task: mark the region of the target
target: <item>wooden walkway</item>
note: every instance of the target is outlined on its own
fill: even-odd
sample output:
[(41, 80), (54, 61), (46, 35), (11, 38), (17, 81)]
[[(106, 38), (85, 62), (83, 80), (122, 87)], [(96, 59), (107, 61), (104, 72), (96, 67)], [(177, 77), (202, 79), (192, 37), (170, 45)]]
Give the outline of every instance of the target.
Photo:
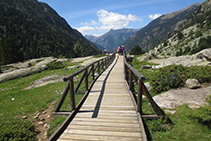
[(124, 78), (123, 56), (118, 56), (114, 61), (109, 67), (97, 80), (91, 90), (88, 97), (75, 117), (63, 133), (58, 140), (60, 141), (73, 140), (119, 140), (124, 141), (122, 140), (135, 141), (142, 140), (142, 137), (140, 125), (137, 115), (136, 110), (132, 101), (131, 96)]

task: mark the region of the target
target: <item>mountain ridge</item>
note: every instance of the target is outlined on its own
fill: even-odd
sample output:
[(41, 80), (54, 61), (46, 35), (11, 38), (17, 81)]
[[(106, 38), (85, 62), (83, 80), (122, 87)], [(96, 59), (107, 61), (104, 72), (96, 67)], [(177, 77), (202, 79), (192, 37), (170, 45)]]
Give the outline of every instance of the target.
[(137, 32), (137, 30), (132, 28), (122, 28), (124, 29), (120, 29), (114, 30), (112, 29), (106, 33), (98, 37), (96, 36), (91, 35), (87, 35), (85, 36), (86, 38), (94, 43), (99, 45), (102, 46), (109, 51), (117, 50), (115, 49), (120, 45), (133, 34)]
[(142, 48), (142, 50), (146, 51), (153, 47), (157, 42), (162, 40), (166, 38), (174, 32), (178, 30), (181, 25), (183, 24), (184, 20), (196, 10), (201, 4), (202, 3), (198, 3), (189, 6), (181, 10), (180, 10), (170, 13), (163, 15), (160, 17), (152, 21), (146, 26), (144, 27), (134, 34), (127, 40), (123, 43), (127, 49), (127, 50), (131, 50), (136, 44), (139, 44)]

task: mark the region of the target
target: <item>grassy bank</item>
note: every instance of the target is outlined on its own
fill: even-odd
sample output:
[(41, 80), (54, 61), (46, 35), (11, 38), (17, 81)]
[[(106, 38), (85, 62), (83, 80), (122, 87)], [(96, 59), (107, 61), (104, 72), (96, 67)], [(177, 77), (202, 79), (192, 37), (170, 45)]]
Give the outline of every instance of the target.
[[(61, 82), (57, 82), (40, 87), (26, 90), (24, 89), (32, 85), (35, 81), (47, 76), (56, 75), (63, 76), (68, 75), (78, 70), (77, 68), (72, 69), (71, 71), (67, 69), (63, 68), (62, 69), (48, 70), (44, 71), (40, 73), (25, 77), (8, 81), (0, 84), (0, 122), (1, 120), (0, 127), (0, 140), (8, 140), (12, 139), (21, 140), (36, 140), (36, 134), (34, 128), (35, 127), (34, 122), (40, 119), (33, 119), (38, 113), (42, 113), (42, 111), (48, 107), (52, 101), (57, 100), (56, 106), (67, 83)], [(54, 131), (55, 126), (60, 126), (56, 124), (61, 124), (65, 119), (67, 117), (58, 118), (56, 117), (51, 126), (50, 123), (50, 132)], [(70, 110), (70, 100), (68, 96), (67, 99), (64, 103), (61, 110)], [(73, 65), (76, 65), (80, 63), (72, 63), (68, 61), (64, 63), (65, 67)], [(80, 100), (83, 95), (79, 94), (80, 95), (76, 95), (76, 104)], [(23, 115), (27, 117), (26, 119), (23, 119)]]
[[(172, 120), (173, 124), (160, 120), (145, 120), (149, 129), (150, 132), (153, 140), (158, 141), (173, 141), (171, 140), (179, 141), (183, 140), (188, 141), (198, 141), (198, 140), (202, 141), (206, 141), (211, 140), (211, 107), (209, 106), (202, 107), (198, 109), (193, 110), (188, 107), (187, 105), (184, 105), (170, 110), (174, 110), (177, 112), (174, 114), (167, 114), (170, 118)], [(184, 75), (185, 71), (191, 71), (194, 76), (196, 73), (198, 78), (203, 78), (207, 76), (204, 74), (208, 74), (211, 73), (211, 67), (208, 67), (205, 69), (198, 67), (182, 68), (184, 67), (180, 66), (179, 65), (180, 70), (184, 70), (184, 72), (180, 71), (179, 70), (179, 69), (175, 69), (176, 66), (166, 67), (165, 69), (155, 70), (142, 70), (140, 66), (148, 64), (151, 65), (154, 65), (147, 62), (148, 61), (140, 62), (136, 58), (140, 56), (135, 56), (135, 57), (131, 65), (147, 78), (145, 82), (150, 81), (157, 82), (156, 84), (159, 84), (160, 81), (167, 80), (166, 77), (162, 77), (163, 74), (169, 75), (168, 72), (172, 73), (174, 69), (175, 70), (176, 70), (178, 74), (178, 76), (182, 78), (180, 83), (183, 85), (177, 85), (180, 86), (184, 86), (182, 79), (187, 79), (188, 75), (190, 75), (190, 73), (187, 75), (181, 77), (180, 75)], [(149, 104), (148, 100), (147, 99), (143, 99), (143, 112), (147, 114), (148, 113), (152, 113), (154, 112)], [(157, 87), (161, 87), (158, 85), (155, 88), (156, 92), (151, 92), (149, 93), (153, 96), (158, 95), (166, 91), (165, 90), (165, 89), (160, 90), (162, 91), (157, 91)], [(207, 80), (202, 82), (206, 83), (210, 83), (208, 78)], [(211, 105), (211, 100), (208, 99), (208, 103), (210, 103)], [(167, 86), (164, 87), (168, 87), (168, 85)], [(204, 72), (201, 71), (203, 70)], [(196, 72), (199, 71), (201, 72)], [(160, 73), (163, 72), (162, 74)]]

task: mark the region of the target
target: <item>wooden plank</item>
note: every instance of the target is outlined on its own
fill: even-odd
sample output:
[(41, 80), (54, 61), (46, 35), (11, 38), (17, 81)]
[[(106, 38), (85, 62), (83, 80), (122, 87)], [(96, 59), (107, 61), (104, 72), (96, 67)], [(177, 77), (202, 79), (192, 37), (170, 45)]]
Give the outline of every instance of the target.
[(81, 121), (96, 122), (109, 122), (113, 123), (111, 122), (120, 123), (130, 123), (137, 124), (138, 122), (138, 120), (131, 119), (127, 120), (129, 119), (110, 119), (96, 118), (83, 118), (77, 117), (79, 118), (75, 118), (74, 121)]
[(111, 66), (99, 77), (89, 94), (89, 95), (81, 108), (72, 121), (60, 137), (59, 140), (63, 141), (70, 140), (118, 140), (125, 141), (123, 140), (133, 141), (142, 140), (141, 130), (137, 116), (136, 109), (133, 104), (130, 95), (128, 88), (124, 79), (123, 66), (123, 60), (120, 56), (121, 59), (119, 59), (115, 66)]
[(70, 129), (66, 129), (64, 132), (64, 134), (78, 134), (85, 135), (83, 134), (88, 135), (92, 135), (107, 136), (111, 136), (126, 137), (135, 137), (140, 138), (142, 137), (140, 133), (136, 132), (126, 132), (110, 131), (98, 131), (82, 130), (75, 130), (71, 129), (70, 131)]
[(141, 130), (140, 128), (130, 127), (119, 127), (103, 126), (95, 126), (79, 125), (73, 125), (66, 127), (69, 129), (79, 129), (88, 130), (103, 131), (112, 131), (127, 132), (139, 132), (140, 134)]
[(132, 137), (123, 137), (111, 136), (107, 136), (91, 135), (82, 135), (74, 134), (70, 136), (67, 134), (63, 134), (58, 141), (74, 141), (76, 140), (81, 141), (85, 140), (88, 141), (86, 140), (102, 141), (114, 140), (117, 141), (141, 141), (141, 139), (140, 138)]
[(133, 128), (137, 127), (138, 129), (139, 125), (136, 123), (119, 123), (115, 122), (117, 123), (113, 122), (100, 122), (86, 121), (80, 121), (74, 120), (70, 123), (70, 127), (71, 129), (71, 125), (82, 125), (97, 126), (110, 126), (111, 128), (114, 127), (125, 127), (129, 128), (130, 127), (135, 127)]

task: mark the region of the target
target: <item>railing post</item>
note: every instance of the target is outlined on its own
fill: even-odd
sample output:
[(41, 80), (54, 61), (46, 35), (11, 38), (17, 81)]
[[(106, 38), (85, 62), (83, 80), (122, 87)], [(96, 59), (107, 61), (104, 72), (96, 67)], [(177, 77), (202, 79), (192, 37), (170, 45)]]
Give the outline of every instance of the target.
[(68, 83), (65, 89), (59, 102), (55, 110), (55, 112), (59, 112), (60, 109), (67, 95), (69, 90), (70, 90), (70, 84)]
[(132, 90), (132, 85), (133, 87), (132, 82), (132, 72), (129, 68), (129, 87), (131, 92)]
[(92, 68), (92, 75), (93, 81), (95, 79), (94, 70), (95, 72), (94, 65), (93, 63)]
[(70, 84), (70, 93), (71, 103), (72, 111), (75, 110), (75, 98), (74, 94), (75, 96), (74, 91), (74, 83), (73, 78), (70, 78), (69, 82)]
[(142, 95), (143, 91), (142, 82), (139, 78), (138, 81), (138, 94), (137, 107), (137, 113), (138, 111), (141, 115), (142, 113)]
[(100, 62), (98, 62), (97, 66), (98, 64), (98, 76), (100, 73)]
[(88, 89), (88, 71), (87, 73), (88, 70), (86, 68), (85, 73), (85, 85), (87, 91)]

